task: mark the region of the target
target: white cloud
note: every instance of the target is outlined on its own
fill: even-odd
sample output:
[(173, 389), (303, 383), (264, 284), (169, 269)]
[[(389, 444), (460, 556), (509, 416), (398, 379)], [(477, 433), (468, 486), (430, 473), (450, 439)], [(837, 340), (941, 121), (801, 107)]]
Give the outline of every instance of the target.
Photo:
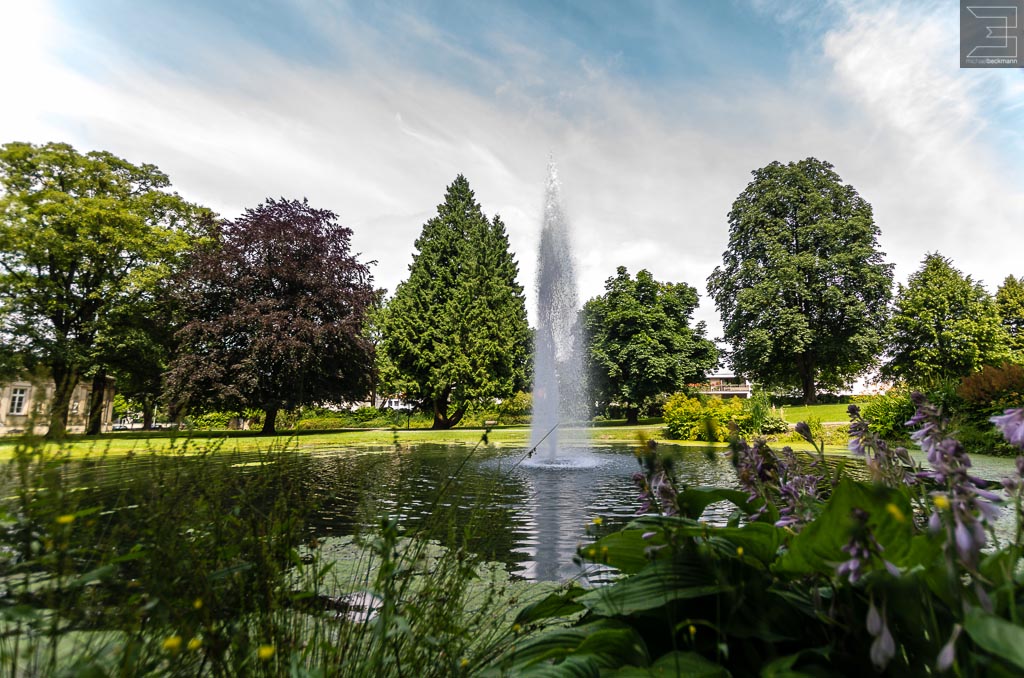
[[(105, 148), (135, 161), (153, 162), (169, 173), (179, 193), (231, 216), (269, 196), (308, 197), (313, 204), (332, 209), (354, 230), (356, 250), (377, 261), (377, 284), (392, 289), (405, 277), (415, 238), (457, 173), (466, 174), (487, 214), (501, 213), (522, 269), (521, 281), (532, 293), (545, 167), (549, 153), (558, 161), (576, 247), (582, 301), (599, 293), (618, 265), (651, 270), (658, 279), (688, 282), (704, 295), (705, 282), (727, 243), (726, 213), (754, 170), (774, 160), (826, 159), (874, 205), (885, 248), (904, 279), (928, 250), (938, 249), (993, 288), (1007, 273), (1020, 272), (1017, 228), (1023, 215), (1018, 166), (1011, 166), (988, 145), (994, 129), (984, 126), (986, 97), (997, 91), (1005, 105), (1020, 80), (955, 69), (956, 42), (940, 14), (850, 7), (815, 50), (804, 51), (791, 76), (774, 80), (738, 75), (725, 82), (654, 89), (616, 79), (598, 64), (554, 63), (530, 46), (503, 40), (499, 53), (526, 55), (519, 63), (499, 68), (459, 51), (454, 56), (494, 78), (490, 91), (478, 91), (432, 77), (378, 49), (389, 37), (361, 31), (316, 3), (305, 8), (355, 67), (337, 69), (292, 63), (257, 45), (232, 40), (227, 51), (206, 43), (203, 71), (187, 75), (140, 65), (93, 36), (75, 34), (74, 49), (97, 67), (87, 79), (55, 59), (56, 38), (70, 33), (42, 3), (19, 3), (31, 36), (18, 50), (32, 55), (16, 83), (33, 91), (15, 111), (0, 106), (0, 137), (41, 142), (60, 138), (83, 148)], [(706, 297), (697, 315), (718, 332), (716, 312)]]

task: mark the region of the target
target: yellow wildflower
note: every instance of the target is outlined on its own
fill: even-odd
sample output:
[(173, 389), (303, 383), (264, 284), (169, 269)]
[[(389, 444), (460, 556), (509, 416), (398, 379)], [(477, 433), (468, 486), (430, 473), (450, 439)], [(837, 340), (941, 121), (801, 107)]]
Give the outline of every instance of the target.
[(947, 496), (943, 494), (936, 494), (933, 498), (934, 505), (940, 510), (948, 510), (950, 506), (949, 500)]
[(689, 633), (691, 637), (691, 638), (695, 637), (697, 630), (695, 626), (691, 624), (688, 628)]
[(521, 628), (520, 624), (516, 623), (512, 625), (512, 629), (513, 633), (519, 633), (521, 629)]
[(180, 648), (182, 644), (182, 638), (178, 635), (172, 635), (164, 640), (162, 646), (165, 651), (173, 652), (177, 652)]
[(57, 517), (56, 520), (57, 524), (62, 525), (68, 525), (75, 521), (75, 515), (71, 514), (66, 514)]
[(897, 506), (893, 503), (887, 503), (886, 508), (887, 512), (898, 522), (905, 522), (906, 518), (902, 510)]
[(197, 637), (193, 637), (189, 642), (187, 646), (190, 651), (194, 651), (199, 649), (202, 644), (202, 640)]
[(599, 516), (598, 517), (594, 517), (592, 521), (594, 525), (600, 526), (603, 522), (603, 518)]
[(197, 610), (201, 609), (203, 605), (203, 602), (201, 598), (196, 598), (193, 603), (193, 608)]
[(742, 558), (744, 554), (744, 550), (742, 546), (738, 546), (736, 550), (737, 556), (741, 557)]
[(266, 661), (273, 657), (275, 653), (275, 645), (263, 644), (265, 645), (260, 645), (257, 651), (257, 655), (260, 660)]
[(464, 668), (468, 667), (470, 663), (468, 659), (469, 658), (463, 657), (460, 662), (460, 667)]

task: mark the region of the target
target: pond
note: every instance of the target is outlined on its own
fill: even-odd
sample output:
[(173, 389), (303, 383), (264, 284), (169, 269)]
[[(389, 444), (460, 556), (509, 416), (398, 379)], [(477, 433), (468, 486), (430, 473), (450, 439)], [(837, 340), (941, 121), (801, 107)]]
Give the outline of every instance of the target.
[[(580, 544), (624, 525), (635, 516), (639, 503), (632, 476), (638, 469), (633, 446), (612, 444), (572, 447), (560, 453), (573, 463), (548, 464), (525, 458), (526, 448), (453, 446), (422, 444), (395, 449), (388, 447), (291, 453), (286, 468), (318, 502), (310, 527), (310, 538), (341, 536), (374, 529), (383, 516), (396, 517), (404, 529), (419, 529), (443, 542), (460, 541), (485, 558), (505, 563), (513, 574), (526, 580), (561, 581), (585, 574), (572, 560)], [(64, 468), (74, 484), (96, 495), (96, 503), (111, 505), (110, 498), (129, 489), (143, 497), (151, 490), (142, 487), (153, 483), (152, 457), (140, 457), (127, 463), (122, 459), (70, 463)], [(677, 478), (685, 484), (736, 487), (736, 477), (724, 448), (662, 446), (675, 457)], [(206, 463), (229, 465), (239, 474), (257, 473), (259, 454), (221, 454), (204, 457)], [(975, 472), (994, 480), (1013, 472), (1013, 459), (976, 457)], [(710, 507), (707, 519), (725, 520), (729, 507)], [(134, 503), (138, 510), (145, 510), (144, 498)]]

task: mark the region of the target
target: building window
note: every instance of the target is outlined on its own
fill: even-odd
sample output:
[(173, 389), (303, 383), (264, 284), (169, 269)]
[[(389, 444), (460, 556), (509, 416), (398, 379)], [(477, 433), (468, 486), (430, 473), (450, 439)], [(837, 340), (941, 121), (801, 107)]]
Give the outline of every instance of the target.
[(14, 415), (24, 415), (28, 388), (13, 388), (11, 392), (9, 411), (9, 414)]

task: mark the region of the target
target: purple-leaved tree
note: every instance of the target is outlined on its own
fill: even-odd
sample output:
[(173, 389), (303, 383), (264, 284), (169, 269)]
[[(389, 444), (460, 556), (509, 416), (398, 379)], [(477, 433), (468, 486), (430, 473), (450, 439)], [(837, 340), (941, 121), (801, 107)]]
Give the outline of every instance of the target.
[(357, 399), (368, 393), (373, 367), (373, 350), (363, 333), (364, 318), (374, 296), (370, 271), (350, 250), (351, 230), (338, 224), (335, 213), (312, 208), (306, 200), (268, 200), (235, 220), (218, 223), (209, 242), (194, 254), (175, 291), (184, 317), (178, 336), (180, 351), (167, 372), (168, 392), (174, 404), (188, 411), (214, 407), (230, 409), (255, 408), (265, 410), (263, 433), (274, 433), (277, 412), (301, 405)]

